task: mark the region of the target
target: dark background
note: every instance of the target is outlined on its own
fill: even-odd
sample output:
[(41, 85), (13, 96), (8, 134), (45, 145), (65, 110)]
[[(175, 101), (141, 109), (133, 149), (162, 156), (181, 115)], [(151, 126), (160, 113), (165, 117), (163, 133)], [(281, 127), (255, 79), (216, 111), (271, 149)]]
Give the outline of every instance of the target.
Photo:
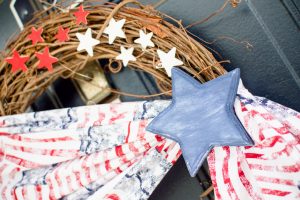
[[(216, 40), (213, 44), (202, 43), (217, 51), (221, 56), (215, 54), (218, 60), (230, 60), (229, 64), (224, 65), (228, 71), (239, 67), (244, 84), (254, 95), (263, 96), (296, 110), (300, 112), (300, 33), (300, 0), (242, 0), (237, 8), (228, 7), (220, 14), (201, 24), (189, 29), (195, 35), (208, 42)], [(203, 166), (196, 178), (190, 178), (182, 158), (181, 157), (149, 199), (156, 200), (199, 199), (200, 193), (209, 186), (209, 180), (207, 167)], [(223, 5), (225, 1), (219, 0), (167, 0), (156, 8), (178, 19), (182, 19), (184, 26), (207, 17)], [(123, 91), (144, 94), (156, 93), (157, 89), (151, 77), (143, 73), (131, 71), (127, 68), (119, 74), (107, 76), (113, 86)], [(0, 6), (0, 48), (3, 49), (6, 41), (18, 28), (9, 8), (9, 1), (5, 0)], [(46, 96), (36, 102), (35, 110), (42, 110), (56, 108)], [(65, 101), (63, 96), (58, 95), (62, 100), (64, 107), (82, 105), (82, 101), (78, 100), (78, 95), (69, 94), (74, 97)], [(64, 91), (65, 80), (59, 80), (54, 84), (54, 88)], [(140, 0), (146, 4), (156, 4), (158, 0)], [(129, 97), (121, 97), (122, 101), (131, 101), (137, 99)], [(247, 42), (251, 44), (250, 48), (246, 46)], [(127, 81), (129, 76), (132, 81)]]

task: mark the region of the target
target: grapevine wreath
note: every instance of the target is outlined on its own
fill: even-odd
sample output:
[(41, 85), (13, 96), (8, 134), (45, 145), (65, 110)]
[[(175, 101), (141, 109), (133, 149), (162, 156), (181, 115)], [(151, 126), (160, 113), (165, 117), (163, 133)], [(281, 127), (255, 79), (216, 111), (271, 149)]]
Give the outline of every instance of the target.
[[(153, 9), (149, 6), (145, 6), (134, 0), (125, 0), (118, 4), (109, 3), (105, 4), (89, 1), (83, 6), (68, 11), (57, 5), (55, 10), (50, 8), (46, 11), (37, 14), (32, 23), (26, 26), (22, 32), (11, 42), (6, 47), (0, 66), (0, 115), (6, 115), (24, 112), (29, 105), (54, 81), (59, 77), (68, 78), (74, 77), (85, 66), (88, 61), (103, 59), (109, 59), (108, 69), (113, 73), (117, 73), (123, 66), (118, 58), (121, 46), (124, 50), (133, 48), (134, 61), (130, 61), (129, 67), (137, 70), (141, 70), (150, 74), (154, 77), (162, 93), (171, 95), (171, 80), (166, 71), (162, 66), (158, 51), (176, 53), (176, 60), (182, 62), (179, 67), (187, 72), (203, 83), (224, 74), (225, 70), (214, 57), (211, 52), (187, 33), (181, 22)], [(77, 51), (80, 41), (76, 35), (82, 35), (90, 30), (93, 40), (99, 41), (93, 48), (93, 55), (83, 50)], [(116, 37), (113, 42), (108, 40), (109, 35), (104, 32), (112, 20), (116, 23), (125, 22), (121, 28), (124, 32), (123, 37)], [(153, 34), (151, 39), (152, 45), (145, 48), (136, 42), (141, 33), (147, 36)], [(17, 69), (13, 64), (18, 57), (22, 62)], [(113, 67), (111, 63), (117, 63), (119, 67)], [(133, 4), (137, 6), (130, 7), (126, 4)], [(112, 91), (123, 94), (127, 92)], [(44, 55), (45, 60), (41, 60)]]

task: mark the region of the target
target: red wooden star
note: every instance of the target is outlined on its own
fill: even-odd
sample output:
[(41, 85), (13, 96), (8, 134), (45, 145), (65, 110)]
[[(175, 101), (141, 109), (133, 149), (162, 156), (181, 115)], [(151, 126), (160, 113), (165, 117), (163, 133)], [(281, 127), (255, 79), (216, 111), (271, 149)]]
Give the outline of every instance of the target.
[(59, 25), (58, 32), (55, 37), (56, 37), (58, 41), (63, 42), (68, 41), (70, 39), (68, 34), (70, 29), (68, 28), (64, 29), (62, 28), (64, 27), (60, 26)]
[(38, 56), (39, 61), (38, 68), (42, 68), (44, 67), (48, 69), (50, 71), (54, 70), (53, 69), (53, 68), (52, 64), (58, 61), (58, 59), (57, 58), (50, 55), (49, 52), (49, 48), (47, 47), (45, 47), (43, 53), (40, 53), (36, 52), (35, 54), (37, 58)]
[(41, 36), (42, 32), (43, 32), (43, 28), (38, 28), (37, 30), (33, 27), (32, 26), (32, 31), (30, 35), (28, 35), (28, 37), (31, 41), (32, 39), (32, 44), (34, 45), (38, 42), (44, 42), (44, 40)]
[(13, 56), (11, 57), (9, 57), (5, 59), (6, 61), (12, 65), (12, 69), (11, 69), (13, 73), (17, 72), (20, 68), (23, 72), (27, 71), (27, 67), (26, 67), (25, 63), (29, 58), (29, 56), (20, 56), (18, 52), (15, 50), (14, 49)]
[(86, 18), (89, 14), (89, 12), (84, 10), (82, 5), (79, 5), (81, 6), (77, 9), (79, 10), (75, 12), (74, 15), (76, 18), (76, 24), (79, 25), (80, 23), (87, 24), (87, 20)]

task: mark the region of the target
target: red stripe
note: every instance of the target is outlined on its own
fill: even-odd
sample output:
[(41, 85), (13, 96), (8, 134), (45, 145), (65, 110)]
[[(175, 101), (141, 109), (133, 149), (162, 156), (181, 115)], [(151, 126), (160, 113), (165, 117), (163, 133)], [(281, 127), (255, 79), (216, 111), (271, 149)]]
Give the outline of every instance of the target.
[(159, 142), (163, 141), (164, 139), (164, 138), (158, 135), (155, 135), (156, 140)]
[[(16, 164), (20, 166), (22, 166), (26, 168), (31, 168), (29, 169), (40, 167), (41, 165), (37, 163), (32, 162), (19, 158), (18, 157), (6, 154), (5, 157), (5, 159)], [(0, 151), (0, 156), (3, 160), (4, 157), (4, 153)]]
[(86, 179), (87, 179), (88, 184), (92, 182), (92, 179), (90, 175), (90, 171), (91, 169), (87, 167), (85, 167), (84, 170)]
[[(55, 156), (68, 157), (72, 157), (74, 158), (79, 156), (80, 151), (79, 149), (75, 149), (71, 150), (72, 149), (44, 149), (28, 147), (20, 146), (16, 146), (8, 144), (5, 144), (6, 147), (9, 147), (17, 151), (25, 152), (28, 153), (32, 153), (36, 155), (48, 155)], [(54, 145), (53, 146), (54, 148)]]
[(129, 143), (129, 147), (130, 151), (132, 151), (134, 153), (138, 153), (139, 151), (139, 149), (134, 146), (134, 143)]
[(59, 169), (59, 168), (58, 166), (54, 172), (54, 176), (57, 183), (59, 187), (58, 186), (59, 190), (59, 197), (60, 197), (64, 195), (63, 192), (62, 187), (61, 187), (63, 184), (60, 178), (61, 178), (59, 174), (58, 175)]
[[(5, 195), (6, 189), (7, 191), (7, 186), (5, 185), (0, 192), (2, 193), (0, 193), (1, 195), (3, 200), (6, 199)], [(16, 200), (17, 198), (15, 191), (17, 189), (13, 189), (15, 198)]]
[(120, 200), (120, 199), (117, 194), (109, 194), (105, 196), (105, 199), (116, 200)]
[(36, 196), (38, 200), (42, 200), (42, 189), (41, 185), (37, 185), (36, 184), (35, 189)]
[(231, 199), (235, 199), (237, 200), (239, 199), (231, 182), (231, 180), (229, 176), (229, 168), (228, 163), (230, 156), (230, 148), (227, 146), (221, 148), (223, 148), (223, 149), (226, 153), (226, 155), (224, 159), (223, 165), (223, 169), (222, 174), (223, 174), (224, 184), (226, 184), (228, 188), (229, 195), (231, 196)]
[(266, 188), (262, 188), (261, 190), (263, 194), (267, 194), (277, 196), (285, 196), (291, 193), (291, 192), (286, 191), (274, 190)]
[(105, 169), (108, 171), (110, 171), (112, 168), (110, 164), (110, 160), (106, 160), (105, 163)]
[[(0, 136), (7, 136), (12, 134), (5, 132), (0, 132)], [(0, 126), (1, 126), (1, 125), (0, 124)]]
[(125, 143), (129, 143), (128, 142), (130, 134), (130, 130), (131, 120), (128, 124), (128, 132), (127, 130), (128, 133), (126, 138)]
[(282, 166), (278, 167), (266, 165), (254, 164), (250, 164), (250, 163), (248, 164), (250, 169), (254, 169), (268, 171), (273, 171), (275, 170), (279, 172), (291, 173), (298, 172), (300, 171), (300, 163), (294, 164), (296, 165), (286, 166)]
[[(248, 193), (249, 193), (249, 196), (253, 197), (257, 200), (261, 200), (262, 198), (259, 196), (258, 195), (254, 190), (251, 183), (250, 182), (245, 175), (245, 174), (242, 168), (241, 164), (240, 159), (237, 159), (238, 171), (240, 180), (243, 185)], [(238, 154), (244, 154), (242, 153), (244, 152), (240, 151), (240, 148), (236, 148)]]
[(8, 138), (22, 142), (50, 142), (67, 141), (73, 141), (75, 140), (71, 137), (67, 136), (61, 137), (40, 139), (36, 138), (29, 138), (25, 136), (22, 136), (22, 134), (11, 134)]
[(117, 174), (119, 174), (123, 172), (120, 168), (121, 167), (117, 167), (117, 169), (115, 170)]
[[(9, 164), (3, 163), (2, 164), (2, 166), (0, 168), (0, 172), (1, 174), (4, 170), (8, 165)], [(0, 177), (0, 183), (2, 183), (2, 174)], [(2, 161), (2, 159), (0, 160)]]
[(264, 159), (261, 157), (265, 154), (250, 153), (245, 153), (245, 157), (248, 158), (253, 158), (258, 159), (256, 158)]
[(146, 126), (147, 125), (146, 121), (142, 120), (141, 120), (139, 124), (138, 132), (137, 136), (139, 137), (137, 138), (144, 138)]
[(75, 173), (74, 171), (74, 174), (76, 178), (76, 182), (79, 183), (79, 187), (82, 187), (83, 185), (80, 179), (80, 172), (76, 171)]
[(103, 123), (102, 122), (105, 118), (105, 113), (99, 112), (98, 115), (98, 119), (92, 124), (95, 126), (99, 126)]
[(149, 143), (145, 143), (147, 144), (144, 144), (145, 151), (149, 150), (151, 147)]
[(68, 189), (69, 191), (73, 191), (77, 189), (75, 187), (73, 190), (72, 186), (71, 182), (72, 182), (71, 176), (69, 175), (65, 177), (66, 180), (68, 184)]
[(255, 180), (260, 181), (267, 182), (276, 184), (280, 184), (293, 186), (295, 185), (293, 181), (294, 180), (290, 180), (275, 178), (260, 176), (259, 176), (255, 178), (257, 179)]
[(116, 146), (115, 148), (116, 154), (118, 157), (125, 155), (124, 154), (122, 147), (123, 146)]
[(215, 158), (215, 153), (214, 149), (212, 149), (209, 154), (207, 160), (208, 160), (209, 170), (211, 175), (211, 179), (214, 187), (214, 193), (217, 198), (215, 199), (222, 199), (218, 189), (218, 187), (216, 179), (216, 176), (215, 161), (216, 163)]
[(26, 187), (24, 187), (20, 186), (22, 187), (21, 192), (22, 190), (22, 195), (23, 199), (29, 199), (27, 195), (28, 191), (27, 193)]

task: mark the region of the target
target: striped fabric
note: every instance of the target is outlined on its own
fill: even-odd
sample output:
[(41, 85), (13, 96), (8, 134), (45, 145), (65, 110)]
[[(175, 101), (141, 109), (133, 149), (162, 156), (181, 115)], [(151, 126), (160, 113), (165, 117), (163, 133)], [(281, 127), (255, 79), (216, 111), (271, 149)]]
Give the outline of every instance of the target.
[(174, 142), (145, 131), (145, 127), (157, 113), (167, 106), (170, 102), (146, 102), (100, 105), (65, 109), (10, 116), (0, 118), (1, 145), (0, 154), (0, 199), (28, 199), (32, 200), (57, 199), (111, 199), (115, 200), (122, 199), (147, 199), (157, 185), (180, 155), (179, 145)]
[(292, 110), (282, 106), (264, 98), (256, 97), (252, 95), (240, 85), (235, 105), (236, 113), (242, 123), (255, 142), (255, 146), (251, 147), (215, 147), (208, 156), (208, 161), (215, 194), (215, 199), (224, 200), (238, 199), (243, 200), (253, 199), (254, 200), (287, 200), (300, 199), (300, 123), (300, 114)]
[[(83, 199), (132, 200), (147, 199), (161, 180), (181, 154), (178, 144), (172, 141), (145, 131), (147, 124), (161, 111), (169, 105), (170, 101), (155, 101), (100, 105), (64, 109), (10, 116), (0, 117), (0, 199), (28, 199), (32, 200), (57, 199), (68, 200)], [(292, 110), (263, 98), (253, 96), (240, 84), (235, 104), (235, 110), (239, 119), (255, 142), (255, 147), (215, 147), (208, 156), (208, 162), (215, 193), (215, 199), (224, 200), (269, 200), (283, 199), (287, 200), (300, 199), (300, 114)]]

